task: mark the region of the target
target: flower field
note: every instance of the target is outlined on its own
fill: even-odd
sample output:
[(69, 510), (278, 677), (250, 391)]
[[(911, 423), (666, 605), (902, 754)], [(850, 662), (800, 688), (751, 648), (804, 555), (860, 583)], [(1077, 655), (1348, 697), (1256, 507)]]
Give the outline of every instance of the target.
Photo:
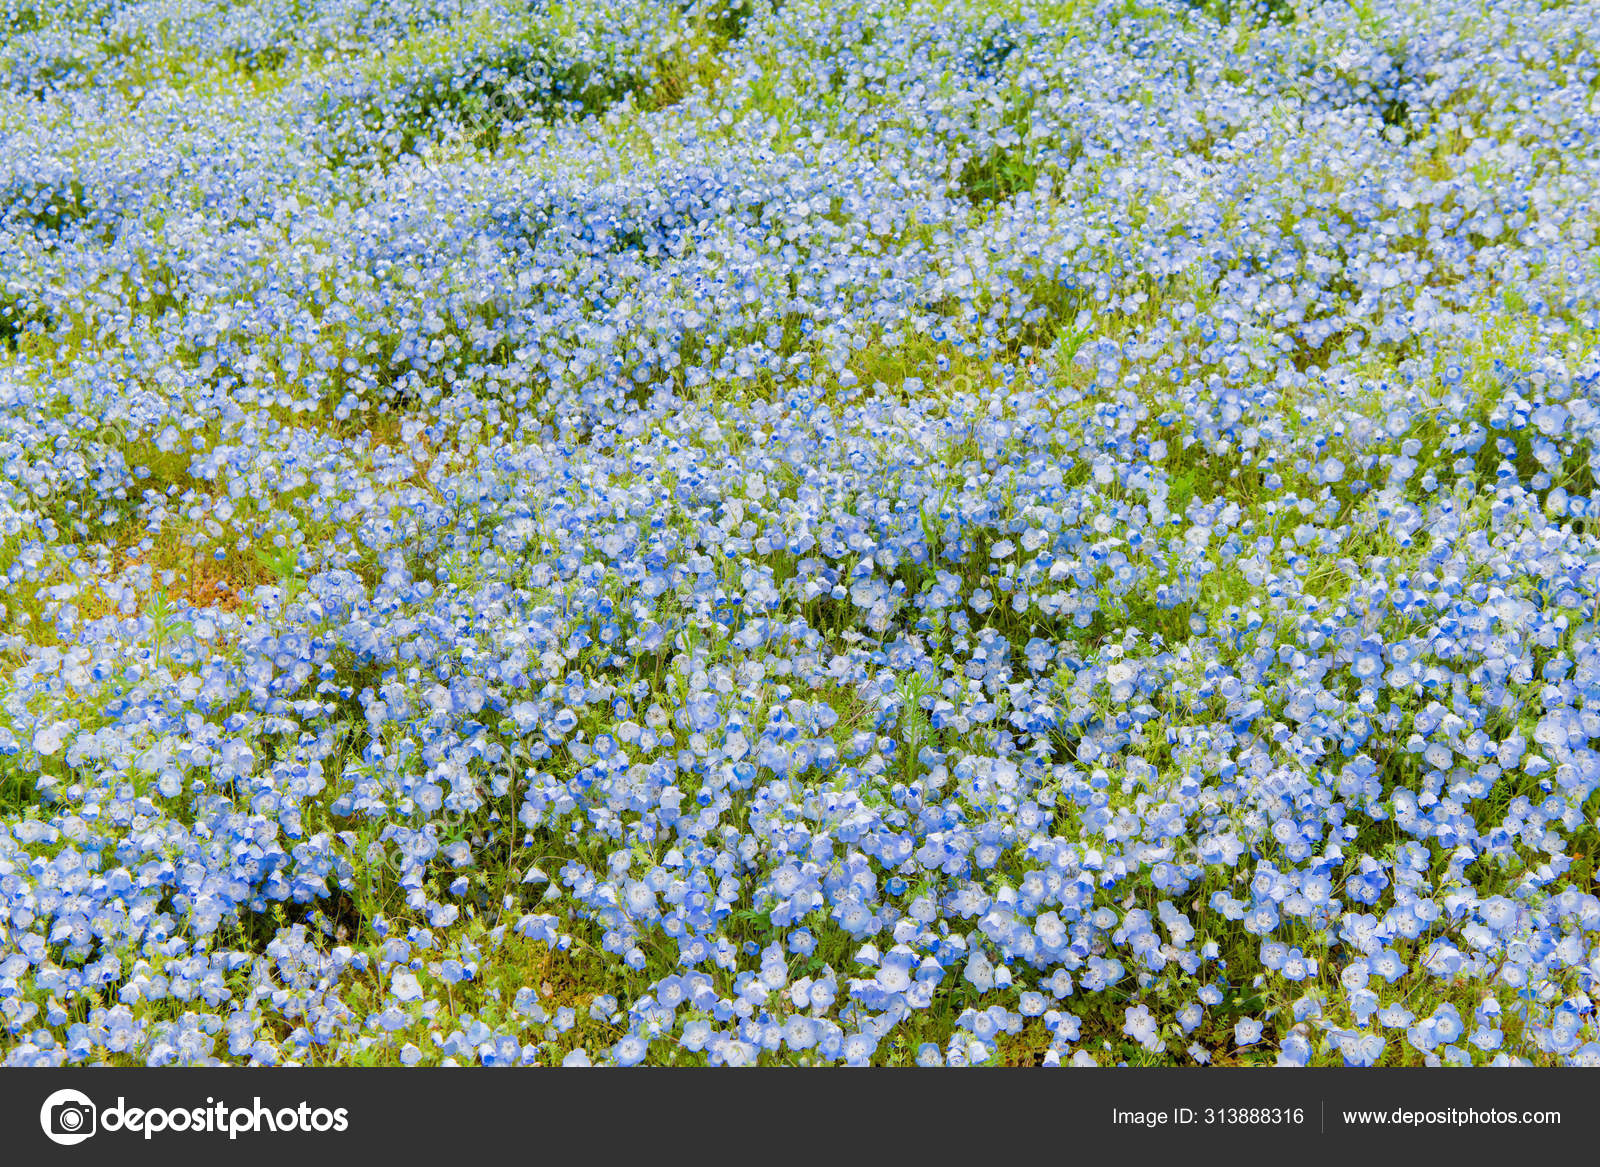
[(1551, 0), (628, 0), (0, 0), (0, 1056), (7, 1065), (1600, 1065), (1600, 967), (1600, 4)]

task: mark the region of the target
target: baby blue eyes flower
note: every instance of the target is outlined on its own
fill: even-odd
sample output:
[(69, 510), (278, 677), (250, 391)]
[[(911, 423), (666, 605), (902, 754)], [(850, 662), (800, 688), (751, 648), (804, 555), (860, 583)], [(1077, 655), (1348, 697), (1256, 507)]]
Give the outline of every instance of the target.
[(375, 1020), (379, 1026), (391, 1032), (407, 1027), (411, 1022), (411, 1018), (396, 1005), (390, 1004), (376, 1016)]
[(61, 750), (66, 728), (62, 723), (55, 723), (37, 732), (32, 739), (32, 747), (40, 756), (47, 757), (53, 755)]
[(1499, 895), (1491, 897), (1481, 907), (1483, 922), (1496, 932), (1502, 932), (1513, 926), (1520, 914), (1514, 901)]
[(458, 961), (451, 958), (441, 962), (436, 976), (444, 983), (451, 985), (457, 984), (468, 978), (469, 974), (464, 966)]
[(811, 985), (809, 992), (809, 999), (811, 1007), (818, 1011), (825, 1011), (830, 1008), (836, 998), (835, 987), (831, 982), (821, 982)]
[(542, 1021), (545, 1017), (545, 1011), (538, 1001), (536, 994), (531, 987), (525, 986), (519, 988), (513, 1000), (513, 1008), (517, 1013), (526, 1016), (535, 1021)]
[(1145, 1048), (1152, 1051), (1158, 1051), (1165, 1047), (1160, 1038), (1158, 1022), (1147, 1006), (1142, 1004), (1125, 1008), (1122, 1032), (1141, 1044)]
[(1243, 1047), (1253, 1045), (1260, 1041), (1263, 1033), (1263, 1026), (1261, 1022), (1252, 1018), (1245, 1018), (1238, 1021), (1234, 1028), (1234, 1036), (1236, 1045)]
[(1370, 1017), (1379, 1006), (1379, 996), (1368, 988), (1354, 989), (1347, 993), (1346, 1000), (1351, 1014), (1359, 1024), (1366, 1025)]
[(1590, 1068), (1600, 1067), (1600, 1042), (1591, 1041), (1585, 1043), (1569, 1055), (1567, 1060), (1569, 1065)]
[(975, 952), (968, 958), (962, 977), (980, 992), (992, 988), (995, 982), (994, 969), (986, 957), (980, 952)]
[(1392, 1003), (1382, 1008), (1378, 1013), (1378, 1019), (1384, 1027), (1403, 1030), (1409, 1026), (1415, 1018), (1414, 1014), (1398, 1003)]
[(396, 971), (391, 978), (391, 986), (390, 990), (395, 999), (404, 1002), (418, 1001), (422, 996), (422, 991), (417, 979), (413, 974), (403, 971)]
[(817, 1028), (814, 1019), (798, 1015), (790, 1018), (783, 1027), (783, 1039), (788, 1048), (795, 1050), (807, 1050), (817, 1043)]
[(612, 1049), (612, 1056), (616, 1065), (624, 1067), (634, 1066), (643, 1060), (648, 1050), (648, 1043), (642, 1038), (632, 1034), (621, 1039)]
[[(541, 30), (535, 13), (462, 38), (445, 6), (393, 34), (439, 41), (415, 70), (351, 90), (354, 75), (388, 58), (394, 13), (377, 12), (330, 56), (288, 27), (279, 75), (304, 108), (250, 95), (158, 128), (172, 86), (123, 102), (118, 71), (148, 73), (135, 9), (132, 56), (90, 52), (52, 87), (103, 107), (112, 138), (160, 183), (107, 183), (108, 150), (68, 119), (24, 119), (0, 150), (32, 178), (0, 198), (14, 254), (1, 300), (0, 633), (10, 664), (0, 752), (36, 800), (0, 818), (0, 994), (10, 1060), (343, 1061), (553, 1063), (583, 1034), (600, 1062), (866, 1062), (924, 1040), (918, 1063), (982, 1064), (1024, 1019), (1053, 1035), (1048, 1062), (1120, 1061), (1053, 1008), (1073, 996), (1147, 1050), (1182, 1031), (1200, 1060), (1226, 998), (1295, 1002), (1279, 1063), (1409, 1061), (1592, 1059), (1593, 1006), (1577, 993), (1600, 919), (1580, 855), (1597, 778), (1590, 601), (1594, 355), (1577, 344), (1600, 324), (1582, 284), (1595, 241), (1558, 227), (1587, 213), (1580, 184), (1548, 181), (1590, 137), (1555, 71), (1526, 67), (1528, 44), (1571, 42), (1585, 15), (1570, 5), (1455, 43), (1406, 133), (1366, 116), (1381, 78), (1326, 58), (1347, 29), (1313, 5), (1251, 43), (1259, 65), (1219, 122), (1210, 86), (1236, 64), (1233, 37), (1155, 35), (1130, 67), (1112, 29), (1007, 25), (1000, 65), (979, 5), (878, 25), (871, 67), (829, 25), (769, 11), (717, 50), (736, 73), (786, 44), (839, 66), (784, 81), (800, 144), (767, 134), (738, 108), (699, 125), (702, 93), (642, 118), (622, 154), (607, 102), (645, 100), (681, 20), (654, 0), (603, 21), (577, 3), (583, 43), (549, 40), (550, 77), (582, 67), (592, 92), (552, 95), (534, 75), (484, 129), (485, 70)], [(1443, 184), (1417, 177), (1412, 136), (1433, 140), (1468, 83), (1519, 95), (1476, 134), (1473, 156), (1516, 147), (1512, 170), (1444, 158)], [(578, 1007), (493, 997), (504, 946), (584, 955)], [(1327, 68), (1353, 104), (1291, 143)], [(1438, 56), (1457, 1), (1407, 32), (1411, 66)], [(1513, 1018), (1440, 1004), (1477, 983), (1522, 1008)], [(189, 23), (198, 61), (231, 54), (222, 32)], [(178, 233), (153, 226), (166, 203), (205, 209)], [(1040, 98), (1013, 142), (1018, 78)], [(1169, 132), (1204, 121), (1207, 159)], [(379, 991), (364, 1017), (347, 1008), (355, 980)], [(1150, 121), (1136, 97), (1153, 85), (1171, 117)], [(1257, 254), (1290, 226), (1292, 264)], [(1130, 101), (1083, 82), (1110, 68)]]
[(876, 1040), (870, 1035), (862, 1033), (854, 1033), (845, 1038), (842, 1051), (846, 1066), (857, 1067), (867, 1066), (877, 1044)]
[(1373, 1066), (1382, 1055), (1386, 1047), (1386, 1041), (1382, 1036), (1374, 1032), (1349, 1032), (1340, 1035), (1337, 1043), (1346, 1066)]
[(1404, 974), (1404, 964), (1396, 953), (1392, 949), (1387, 949), (1382, 952), (1370, 958), (1368, 964), (1371, 972), (1381, 977), (1387, 982), (1392, 984)]
[(1437, 1007), (1431, 1017), (1434, 1038), (1441, 1044), (1451, 1044), (1464, 1034), (1464, 1025), (1455, 1006), (1447, 1003)]
[(1306, 1035), (1296, 1032), (1285, 1038), (1277, 1058), (1276, 1064), (1281, 1067), (1301, 1068), (1307, 1066), (1312, 1054), (1311, 1043)]
[(894, 993), (901, 992), (908, 988), (911, 983), (910, 971), (902, 965), (881, 967), (875, 977), (876, 983), (886, 992)]

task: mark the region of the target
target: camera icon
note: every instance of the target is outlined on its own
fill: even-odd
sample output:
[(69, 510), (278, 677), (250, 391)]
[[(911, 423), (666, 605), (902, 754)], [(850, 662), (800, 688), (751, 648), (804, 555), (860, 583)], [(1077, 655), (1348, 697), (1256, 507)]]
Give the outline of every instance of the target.
[(40, 1121), (44, 1134), (52, 1141), (60, 1145), (75, 1145), (94, 1135), (97, 1129), (97, 1107), (87, 1096), (77, 1090), (66, 1089), (53, 1092), (41, 1106)]

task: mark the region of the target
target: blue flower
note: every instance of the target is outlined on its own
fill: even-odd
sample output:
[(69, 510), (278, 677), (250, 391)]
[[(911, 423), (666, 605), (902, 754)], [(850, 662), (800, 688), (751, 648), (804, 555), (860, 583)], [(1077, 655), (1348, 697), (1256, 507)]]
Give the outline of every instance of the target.
[[(1124, 1009), (1123, 1036), (1164, 1055), (1163, 1026), (1199, 1035), (1209, 1009), (1335, 978), (1290, 1006), (1354, 1066), (1382, 1062), (1391, 1030), (1429, 1065), (1588, 1059), (1594, 1007), (1580, 992), (1600, 905), (1580, 884), (1597, 762), (1593, 467), (1596, 305), (1583, 185), (1560, 177), (1593, 136), (1562, 71), (1527, 66), (1586, 34), (1583, 6), (1556, 7), (1459, 37), (1461, 0), (1406, 25), (1404, 60), (1352, 39), (1335, 9), (1311, 7), (1251, 39), (1250, 84), (1235, 85), (1240, 39), (1205, 11), (1125, 20), (1001, 21), (980, 4), (891, 19), (857, 4), (695, 22), (658, 0), (606, 11), (577, 0), (559, 30), (535, 10), (464, 22), (454, 5), (379, 5), (338, 22), (324, 3), (211, 15), (119, 9), (116, 53), (98, 24), (45, 15), (5, 50), (13, 117), (1, 146), (0, 475), (0, 756), (30, 797), (0, 814), (0, 1013), (9, 1064), (373, 1062), (507, 1065), (564, 1060), (582, 1028), (609, 1031), (594, 1061), (868, 1062), (912, 1039), (920, 1063), (981, 1064), (1033, 1017), (1051, 1034), (1047, 1063), (1094, 1063), (1063, 1000)], [(572, 966), (574, 1008), (501, 992), (503, 969)], [(202, 102), (168, 75), (174, 36), (194, 70), (256, 77)], [(781, 87), (707, 85), (707, 60), (747, 80), (780, 63)], [(1290, 1029), (1279, 1063), (1308, 1064), (1311, 1029)], [(1266, 1017), (1235, 1018), (1235, 1045), (1262, 1044)], [(1446, 1003), (1481, 981), (1471, 1018)]]
[(637, 1065), (648, 1053), (648, 1043), (641, 1037), (629, 1034), (618, 1041), (611, 1051), (611, 1055), (616, 1065), (625, 1067)]
[(1309, 1062), (1312, 1052), (1309, 1038), (1302, 1033), (1294, 1032), (1284, 1039), (1276, 1063), (1279, 1067), (1305, 1067)]
[(1370, 1066), (1376, 1063), (1382, 1055), (1386, 1046), (1386, 1041), (1381, 1035), (1374, 1032), (1361, 1031), (1345, 1033), (1338, 1038), (1338, 1045), (1347, 1066)]

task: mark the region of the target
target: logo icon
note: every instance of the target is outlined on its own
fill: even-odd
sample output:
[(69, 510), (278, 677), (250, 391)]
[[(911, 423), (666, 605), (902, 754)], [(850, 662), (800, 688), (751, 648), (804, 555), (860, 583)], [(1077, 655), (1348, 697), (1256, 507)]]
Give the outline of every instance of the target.
[(50, 1094), (41, 1107), (40, 1120), (45, 1135), (55, 1143), (68, 1146), (80, 1143), (94, 1135), (97, 1127), (97, 1107), (87, 1096), (77, 1090), (63, 1089)]

